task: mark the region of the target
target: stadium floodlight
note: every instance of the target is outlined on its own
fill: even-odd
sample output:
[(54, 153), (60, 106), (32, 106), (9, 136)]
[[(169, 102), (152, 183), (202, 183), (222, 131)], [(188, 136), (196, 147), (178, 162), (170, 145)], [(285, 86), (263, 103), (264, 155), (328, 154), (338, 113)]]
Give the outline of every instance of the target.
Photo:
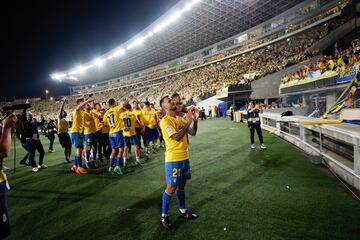
[(134, 46), (134, 44), (130, 43), (132, 44), (129, 44), (126, 48), (126, 50), (129, 50), (133, 48)]
[(77, 67), (77, 68), (69, 73), (71, 75), (77, 74), (81, 74), (85, 71), (84, 67), (80, 66)]
[(188, 2), (182, 10), (182, 12), (185, 12), (191, 10), (193, 4), (190, 2), (189, 4)]
[(174, 22), (175, 21), (181, 17), (181, 13), (182, 12), (178, 11), (176, 12), (172, 15), (170, 17), (168, 21), (170, 22)]
[(110, 60), (115, 56), (111, 55), (109, 56), (105, 59)]
[(120, 49), (117, 49), (113, 55), (115, 57), (116, 57), (120, 56), (124, 54), (126, 50), (122, 48), (118, 48)]
[(51, 75), (51, 78), (55, 80), (61, 80), (66, 77), (66, 74), (64, 73), (55, 73)]
[(95, 66), (100, 67), (102, 66), (105, 60), (100, 58), (96, 58), (98, 59), (95, 59), (94, 64)]
[(77, 81), (79, 79), (73, 76), (70, 76), (69, 79), (72, 80)]
[(153, 32), (151, 30), (147, 35), (148, 37), (152, 37), (153, 36)]
[(140, 37), (134, 41), (133, 45), (136, 46), (140, 45), (144, 42), (145, 38), (146, 37)]

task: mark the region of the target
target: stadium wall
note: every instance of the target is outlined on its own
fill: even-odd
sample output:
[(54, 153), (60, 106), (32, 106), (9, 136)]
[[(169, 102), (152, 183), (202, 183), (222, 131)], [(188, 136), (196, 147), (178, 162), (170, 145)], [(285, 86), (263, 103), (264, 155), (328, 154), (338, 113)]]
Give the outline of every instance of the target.
[[(286, 140), (306, 153), (313, 162), (318, 164), (322, 162), (325, 165), (333, 172), (348, 184), (360, 191), (360, 126), (352, 124), (343, 123), (339, 124), (305, 125), (300, 124), (299, 121), (304, 120), (316, 120), (316, 119), (297, 116), (287, 117), (281, 117), (280, 114), (270, 113), (265, 113), (261, 115), (262, 119), (262, 128)], [(349, 160), (345, 154), (339, 154), (339, 150), (343, 150), (341, 146), (346, 146), (347, 149), (350, 149), (350, 158)], [(325, 144), (325, 140), (338, 144), (333, 145), (334, 149), (328, 149)]]

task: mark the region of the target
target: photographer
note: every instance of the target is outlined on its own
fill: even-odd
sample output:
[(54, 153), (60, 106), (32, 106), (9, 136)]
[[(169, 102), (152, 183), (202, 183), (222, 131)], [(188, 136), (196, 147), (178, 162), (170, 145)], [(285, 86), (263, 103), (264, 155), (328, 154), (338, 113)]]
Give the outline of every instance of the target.
[[(47, 166), (43, 164), (43, 161), (45, 153), (43, 146), (39, 138), (39, 136), (38, 127), (43, 126), (44, 126), (44, 119), (40, 122), (35, 121), (31, 112), (28, 112), (26, 116), (26, 121), (22, 122), (22, 126), (24, 133), (24, 134), (28, 148), (29, 154), (29, 163), (32, 167), (32, 172), (38, 172), (40, 168), (41, 169), (47, 168)], [(35, 160), (35, 153), (36, 149), (40, 154), (39, 159), (39, 164), (37, 167)]]
[(10, 235), (10, 227), (6, 201), (7, 181), (6, 175), (3, 171), (3, 159), (6, 157), (10, 150), (11, 144), (11, 130), (15, 125), (17, 119), (15, 115), (11, 114), (11, 115), (7, 117), (4, 121), (2, 131), (2, 135), (0, 139), (0, 239), (3, 239)]

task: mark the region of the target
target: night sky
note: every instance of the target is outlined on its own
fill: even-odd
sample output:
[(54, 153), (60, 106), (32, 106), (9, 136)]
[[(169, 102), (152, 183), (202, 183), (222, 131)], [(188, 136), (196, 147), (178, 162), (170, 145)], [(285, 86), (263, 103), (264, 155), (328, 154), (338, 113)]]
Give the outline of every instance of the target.
[(88, 61), (118, 46), (145, 28), (178, 2), (179, 0), (121, 0), (116, 1), (106, 0), (54, 0), (42, 1), (30, 0), (19, 1), (14, 0), (10, 1), (2, 1), (0, 9), (1, 31), (1, 77), (0, 100), (11, 100), (15, 97), (18, 98), (40, 96), (44, 96), (44, 90), (49, 89), (52, 96), (68, 94), (68, 85), (50, 79), (49, 74), (59, 71), (63, 71)]

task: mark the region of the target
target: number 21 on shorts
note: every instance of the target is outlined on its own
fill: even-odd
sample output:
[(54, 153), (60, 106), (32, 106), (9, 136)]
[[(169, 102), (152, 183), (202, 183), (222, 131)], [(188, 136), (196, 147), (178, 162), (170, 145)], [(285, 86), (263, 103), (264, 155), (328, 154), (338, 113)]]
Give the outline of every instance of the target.
[(181, 172), (181, 168), (173, 168), (173, 176), (174, 178), (179, 177), (180, 177)]

